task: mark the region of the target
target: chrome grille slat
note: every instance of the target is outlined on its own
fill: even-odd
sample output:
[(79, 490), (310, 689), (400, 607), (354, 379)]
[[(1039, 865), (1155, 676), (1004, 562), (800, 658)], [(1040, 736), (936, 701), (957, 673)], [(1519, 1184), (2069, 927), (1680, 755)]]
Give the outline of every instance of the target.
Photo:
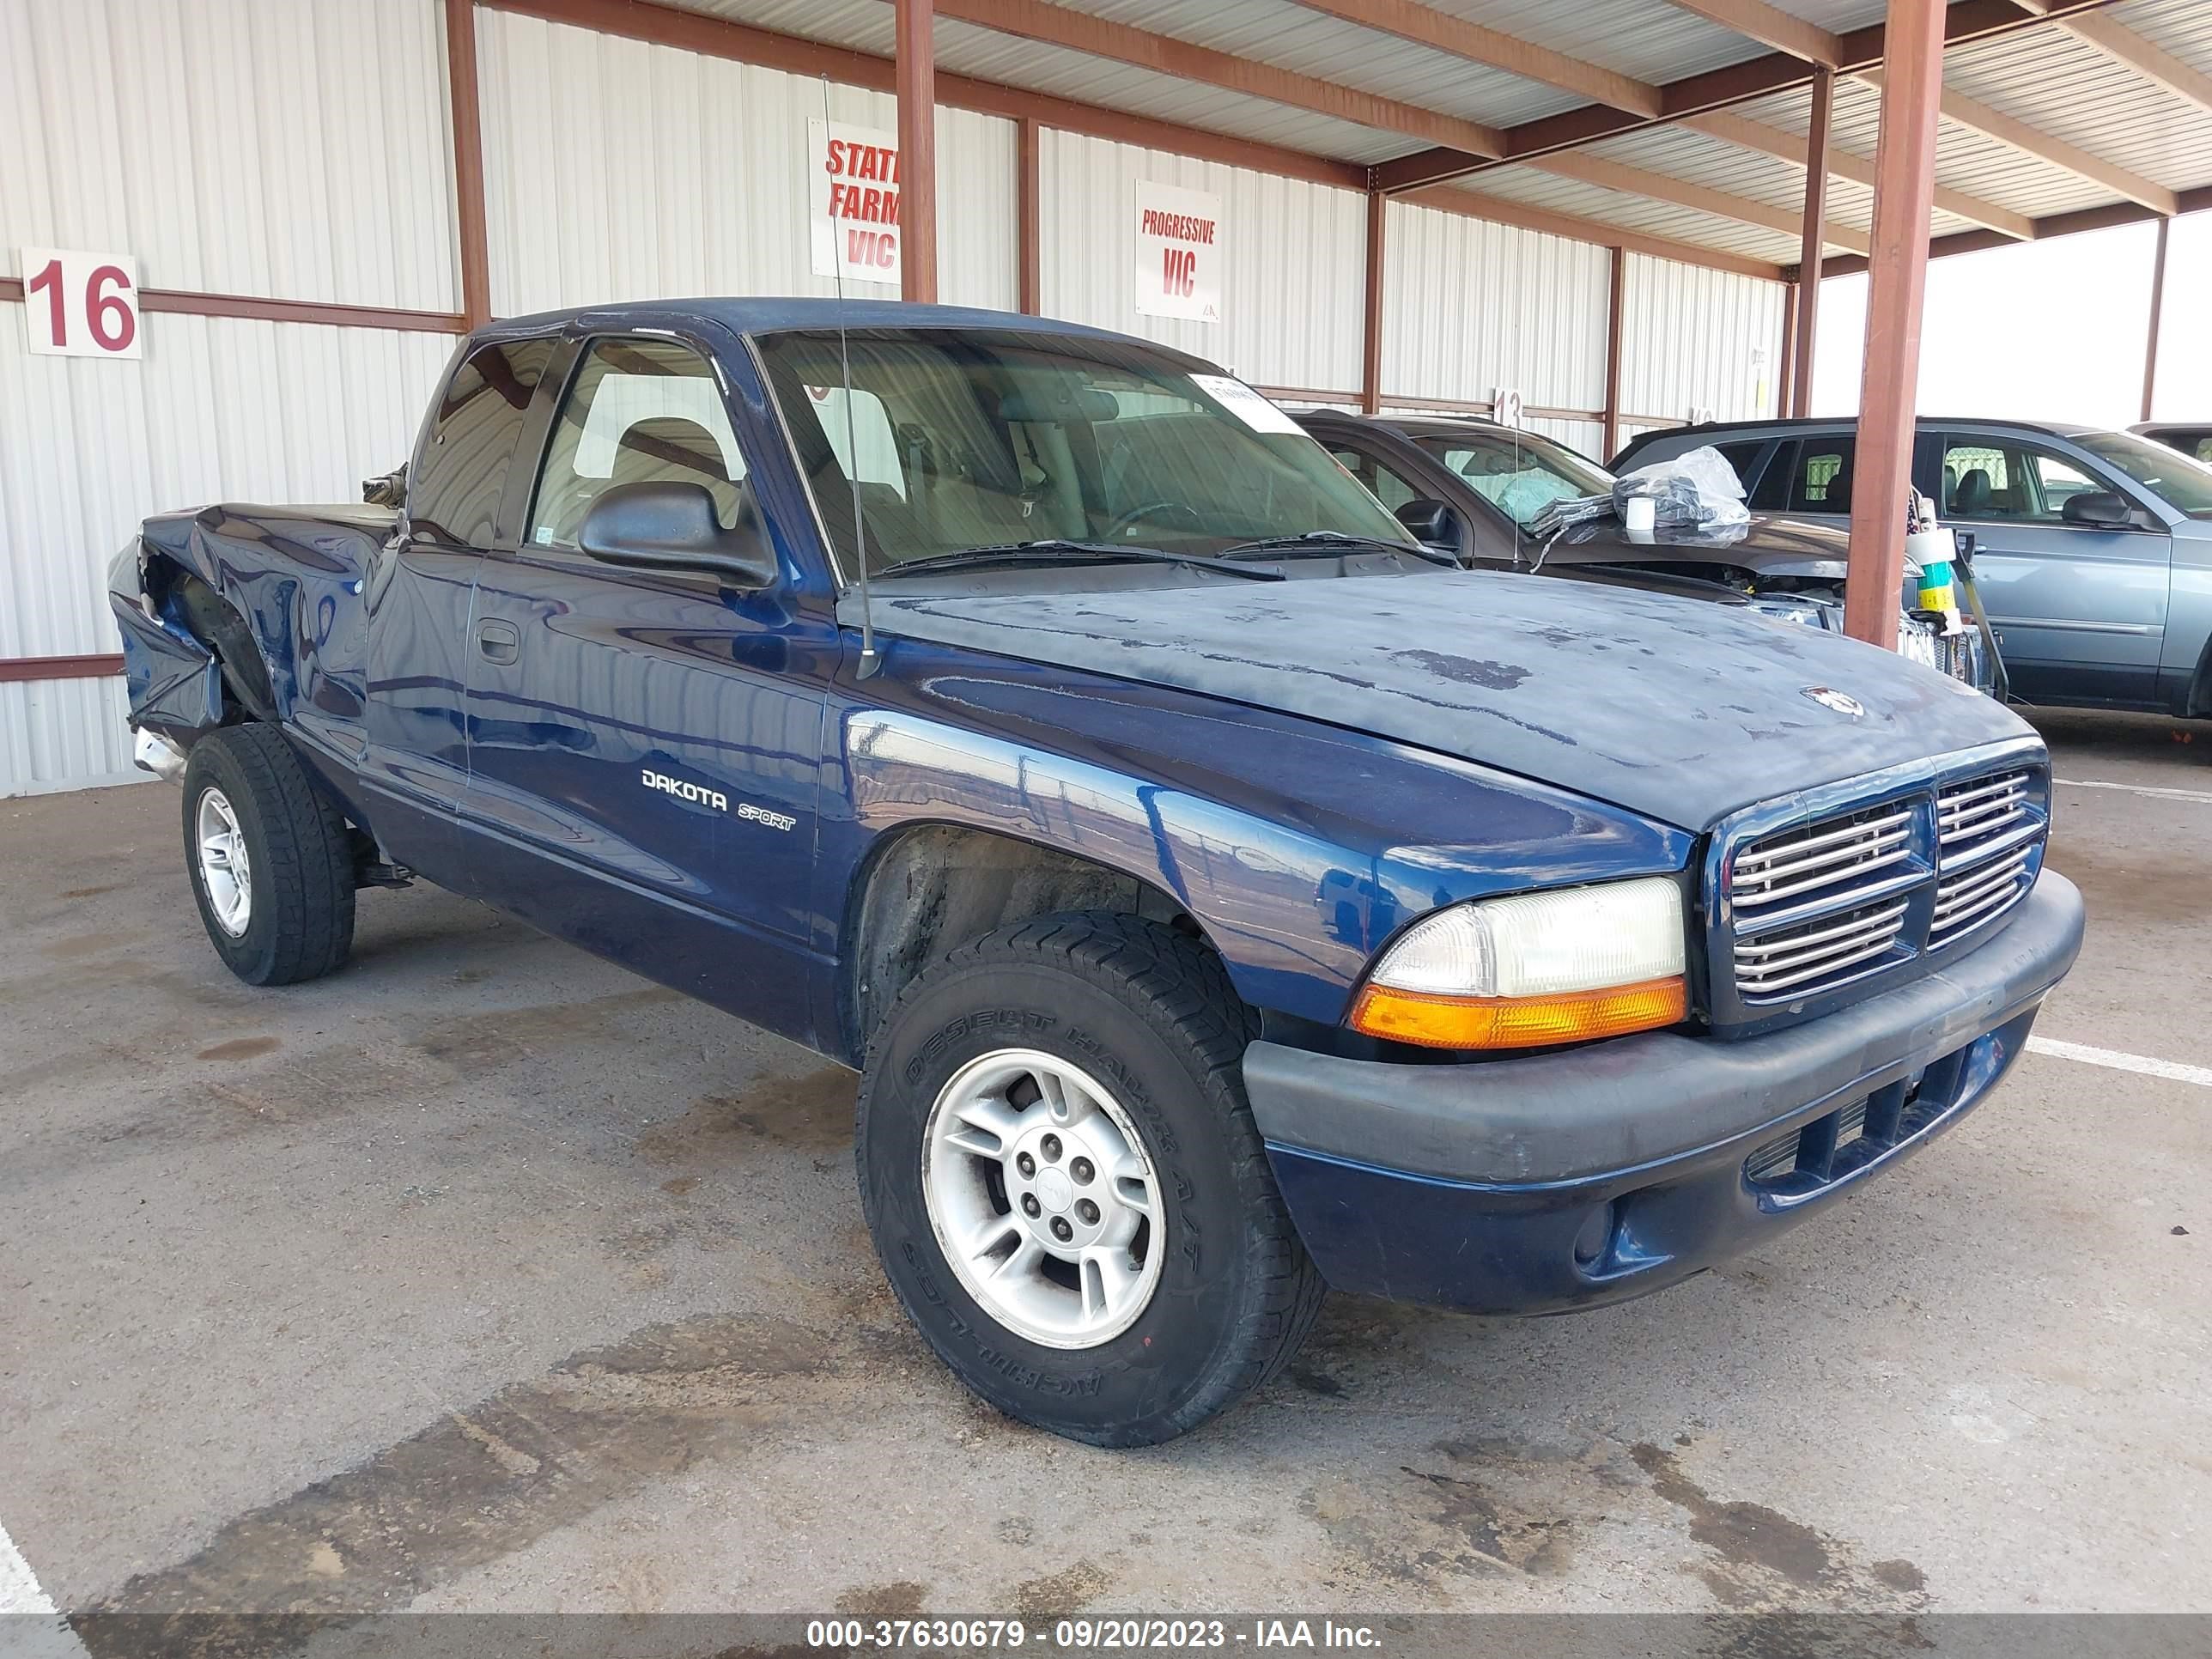
[(1735, 895), (1739, 904), (1766, 903), (1823, 885), (1844, 876), (1893, 863), (1908, 855), (1909, 825), (1838, 847), (1795, 864), (1772, 866), (1747, 881), (1739, 868)]
[(1929, 949), (1938, 949), (1993, 921), (2024, 896), (2032, 884), (2036, 851), (2046, 830), (2030, 799), (2033, 775), (2022, 770), (1951, 786), (1937, 793), (1938, 874), (1929, 939)]
[(1738, 846), (1723, 866), (1721, 908), (1736, 995), (1751, 1006), (1797, 1002), (1973, 934), (2001, 916), (2031, 890), (2047, 826), (2041, 769), (2014, 766), (1949, 782), (1929, 792), (1850, 808)]
[(1887, 953), (1896, 944), (1910, 905), (1900, 900), (1876, 908), (1865, 908), (1839, 921), (1759, 936), (1736, 944), (1735, 968), (1738, 986), (1746, 996), (1768, 996), (1832, 975)]

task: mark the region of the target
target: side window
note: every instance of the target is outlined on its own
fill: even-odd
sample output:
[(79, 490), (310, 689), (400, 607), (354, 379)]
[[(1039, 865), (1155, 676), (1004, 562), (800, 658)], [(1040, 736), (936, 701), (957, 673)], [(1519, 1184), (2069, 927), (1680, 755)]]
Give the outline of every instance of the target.
[(1796, 464), (1792, 472), (1789, 507), (1794, 512), (1838, 514), (1850, 512), (1851, 475), (1856, 440), (1848, 436), (1806, 438), (1800, 445)]
[(1784, 512), (1789, 507), (1791, 488), (1796, 476), (1796, 459), (1800, 446), (1795, 440), (1783, 442), (1769, 461), (1761, 477), (1751, 491), (1747, 504), (1753, 511)]
[(490, 544), (496, 532), (496, 520), (528, 406), (554, 349), (550, 339), (488, 343), (471, 353), (446, 385), (420, 457), (410, 469), (407, 506), (413, 527), (452, 544), (483, 546)]
[(720, 520), (726, 528), (736, 525), (746, 470), (708, 362), (691, 349), (676, 342), (651, 338), (607, 338), (590, 345), (566, 393), (535, 489), (527, 542), (532, 545), (573, 548), (586, 515), (601, 494), (619, 483), (679, 482), (702, 484), (714, 495)]
[(2032, 452), (2030, 456), (2040, 495), (2039, 518), (2062, 520), (2064, 505), (2073, 495), (2100, 490), (2106, 487), (2066, 460), (2048, 452)]
[(1949, 443), (1944, 453), (1943, 472), (1947, 517), (2061, 523), (2064, 503), (2071, 495), (2106, 488), (2073, 463), (2051, 452), (1996, 441), (1961, 438)]
[(1331, 448), (1329, 453), (1378, 499), (1385, 508), (1394, 512), (1403, 504), (1419, 497), (1419, 492), (1408, 482), (1363, 452), (1341, 447)]

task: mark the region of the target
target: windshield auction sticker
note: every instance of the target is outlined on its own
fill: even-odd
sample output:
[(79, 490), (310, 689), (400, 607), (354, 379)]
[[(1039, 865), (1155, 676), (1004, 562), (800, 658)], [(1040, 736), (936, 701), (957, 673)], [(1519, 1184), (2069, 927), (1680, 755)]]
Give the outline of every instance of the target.
[(1224, 406), (1252, 428), (1261, 433), (1297, 434), (1302, 430), (1286, 412), (1252, 387), (1232, 377), (1202, 374), (1190, 375), (1191, 381)]
[(901, 282), (899, 209), (899, 154), (895, 133), (816, 119), (808, 122), (811, 163), (808, 193), (811, 274), (896, 285)]
[(1137, 308), (1139, 314), (1216, 322), (1220, 319), (1222, 276), (1226, 254), (1219, 197), (1212, 194), (1139, 179), (1135, 185)]

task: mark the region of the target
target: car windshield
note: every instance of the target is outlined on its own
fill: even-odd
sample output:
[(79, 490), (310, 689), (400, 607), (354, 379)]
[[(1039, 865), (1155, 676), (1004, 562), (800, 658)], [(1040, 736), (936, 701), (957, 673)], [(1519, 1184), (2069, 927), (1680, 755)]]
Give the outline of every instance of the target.
[(1614, 482), (1613, 475), (1560, 444), (1533, 434), (1502, 428), (1497, 431), (1416, 437), (1414, 441), (1526, 530), (1546, 506), (1556, 500), (1608, 494)]
[(1405, 529), (1278, 408), (1231, 377), (1188, 368), (1172, 355), (1131, 343), (1020, 330), (874, 328), (770, 333), (757, 341), (773, 392), (844, 573), (855, 571), (854, 499), (858, 494), (870, 570), (979, 549), (1030, 543), (1121, 544), (1204, 556), (1255, 541), (1319, 532), (1411, 545)]
[(2192, 520), (2212, 519), (2212, 466), (2167, 447), (2130, 433), (2114, 431), (2088, 434), (2074, 439), (2075, 443)]

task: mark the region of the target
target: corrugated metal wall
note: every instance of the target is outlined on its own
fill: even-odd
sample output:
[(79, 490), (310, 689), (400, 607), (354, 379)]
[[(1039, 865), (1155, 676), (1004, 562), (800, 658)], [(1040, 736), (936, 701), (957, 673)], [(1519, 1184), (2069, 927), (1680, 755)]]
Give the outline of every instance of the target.
[[(1364, 295), (1364, 197), (1357, 192), (1047, 129), (1039, 142), (1042, 307), (1046, 313), (1152, 338), (1218, 362), (1250, 383), (1329, 392), (1354, 392), (1360, 383)], [(1220, 197), (1227, 263), (1219, 324), (1139, 316), (1136, 312), (1135, 192), (1139, 179), (1206, 191)]]
[(0, 182), (0, 248), (28, 245), (132, 252), (146, 287), (444, 312), (459, 308), (440, 0), (10, 0), (0, 8), (0, 82), (9, 115)]
[[(1786, 290), (1783, 283), (1631, 253), (1627, 257), (1623, 325), (1622, 408), (1625, 416), (1685, 420), (1692, 408), (1711, 408), (1716, 419), (1757, 418), (1778, 413), (1779, 360)], [(1624, 440), (1634, 422), (1624, 420)]]
[[(493, 310), (500, 315), (633, 298), (706, 294), (833, 294), (834, 283), (810, 272), (806, 185), (809, 119), (833, 120), (895, 131), (896, 100), (888, 94), (799, 76), (480, 8), (477, 15)], [(1001, 118), (939, 108), (939, 293), (943, 301), (1013, 310), (1018, 289), (1015, 125)], [(896, 287), (848, 282), (854, 297), (897, 299)]]
[(1605, 248), (1416, 205), (1392, 202), (1388, 207), (1382, 391), (1393, 404), (1414, 404), (1421, 397), (1486, 402), (1499, 386), (1517, 389), (1528, 406), (1595, 411), (1604, 406), (1610, 252)]
[[(15, 247), (52, 245), (133, 254), (144, 287), (445, 313), (459, 309), (441, 4), (432, 0), (10, 0), (0, 8), (0, 82), (13, 114), (0, 180), (0, 245), (11, 275)], [(18, 309), (0, 307), (0, 658), (98, 655), (119, 648), (104, 597), (106, 565), (147, 514), (222, 499), (356, 500), (360, 477), (403, 460), (451, 335), (149, 313), (141, 315), (144, 357), (123, 362), (31, 356)], [(122, 682), (112, 678), (0, 685), (0, 795), (128, 775)]]

